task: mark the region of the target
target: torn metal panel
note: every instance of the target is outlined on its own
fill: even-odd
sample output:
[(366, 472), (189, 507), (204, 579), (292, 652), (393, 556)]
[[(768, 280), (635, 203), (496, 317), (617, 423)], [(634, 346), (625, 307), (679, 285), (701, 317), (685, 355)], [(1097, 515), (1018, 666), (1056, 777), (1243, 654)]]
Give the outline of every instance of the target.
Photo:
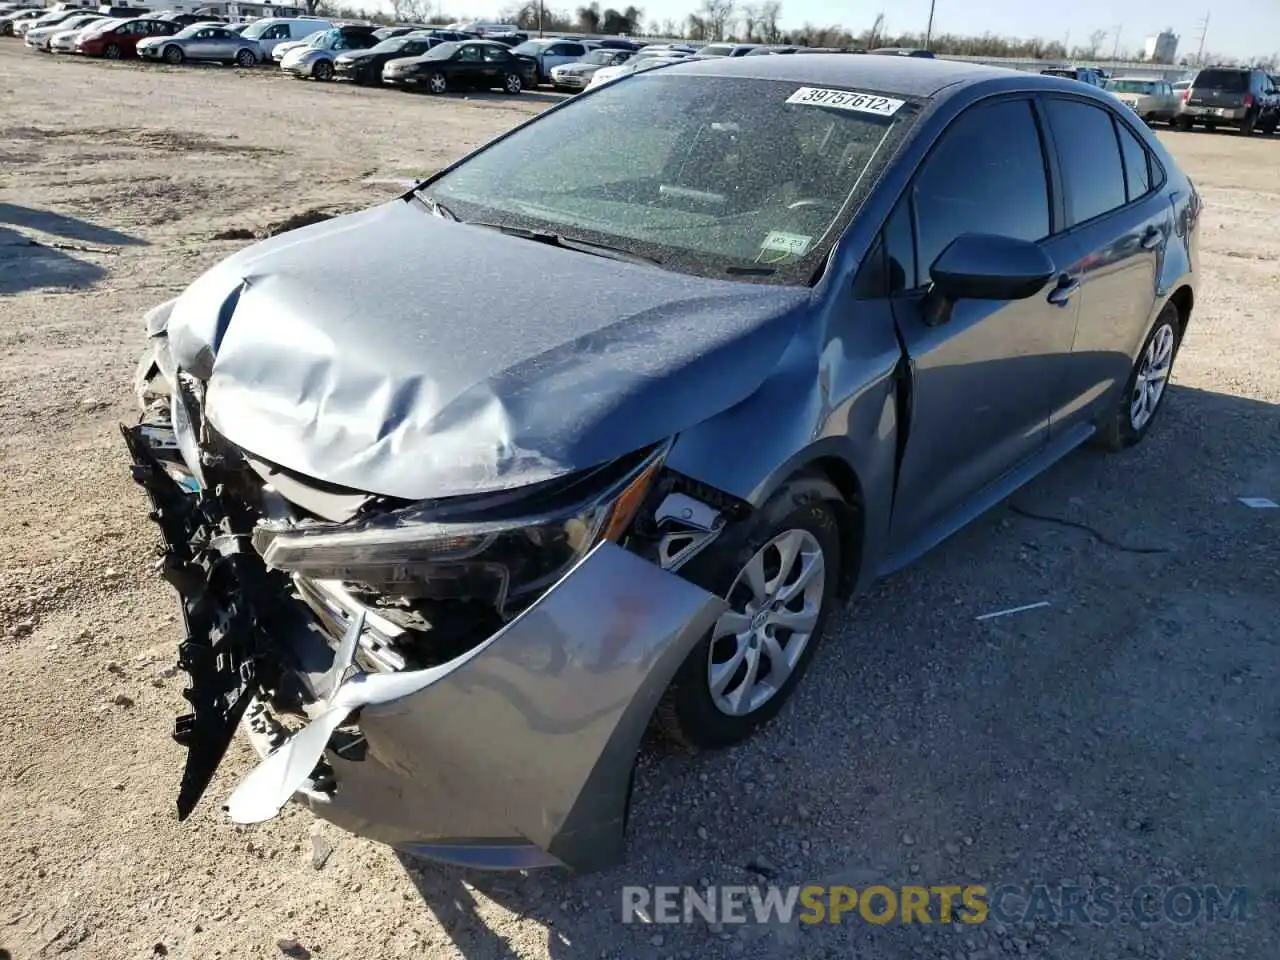
[(565, 865), (584, 870), (600, 868), (621, 856), (631, 771), (640, 740), (658, 700), (679, 664), (724, 609), (724, 601), (606, 541), (522, 614), (479, 647), (441, 667), (393, 675), (360, 675), (344, 682), (328, 710), (249, 775), (260, 795), (248, 806), (231, 806), (235, 819), (255, 819), (299, 788), (320, 754), (309, 752), (343, 722), (334, 712), (359, 710), (358, 727), (367, 744), (365, 759), (352, 762), (331, 748), (327, 757), (337, 782), (331, 798), (304, 788), (316, 813), (350, 830), (419, 854), (497, 867), (529, 860), (520, 844), (531, 844)]
[[(767, 376), (793, 335), (810, 290), (705, 279), (534, 244), (429, 215), (416, 201), (398, 200), (355, 214), (291, 232), (241, 251), (201, 277), (174, 303), (165, 323), (176, 366), (207, 382), (206, 409), (210, 422), (231, 442), (290, 470), (337, 486), (412, 500), (510, 488), (592, 467), (660, 440), (746, 400)], [(517, 291), (537, 288), (556, 277), (554, 310), (539, 302), (534, 323)], [(504, 282), (475, 285), (474, 264), (502, 261)]]

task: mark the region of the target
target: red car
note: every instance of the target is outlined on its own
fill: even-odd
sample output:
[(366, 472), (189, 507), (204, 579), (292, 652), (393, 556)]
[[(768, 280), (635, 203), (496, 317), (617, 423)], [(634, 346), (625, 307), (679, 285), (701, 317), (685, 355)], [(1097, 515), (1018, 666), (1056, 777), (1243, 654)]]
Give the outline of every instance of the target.
[(136, 56), (136, 46), (139, 41), (150, 36), (171, 35), (182, 29), (182, 25), (172, 21), (143, 18), (125, 21), (108, 30), (92, 33), (79, 39), (76, 44), (76, 52), (86, 55), (117, 59)]

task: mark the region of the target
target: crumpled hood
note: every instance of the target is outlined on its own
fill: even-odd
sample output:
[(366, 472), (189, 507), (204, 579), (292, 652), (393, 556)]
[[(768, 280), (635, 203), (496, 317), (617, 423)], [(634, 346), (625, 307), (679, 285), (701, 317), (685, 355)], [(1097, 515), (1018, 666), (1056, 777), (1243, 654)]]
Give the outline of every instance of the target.
[(511, 488), (591, 467), (668, 437), (748, 398), (770, 373), (796, 330), (809, 289), (702, 279), (557, 248), (434, 217), (418, 201), (400, 200), (288, 233), (242, 250), (201, 277), (174, 302), (166, 325), (173, 360), (206, 383), (206, 416), (220, 434), (252, 454), (310, 477), (363, 491), (411, 500)]

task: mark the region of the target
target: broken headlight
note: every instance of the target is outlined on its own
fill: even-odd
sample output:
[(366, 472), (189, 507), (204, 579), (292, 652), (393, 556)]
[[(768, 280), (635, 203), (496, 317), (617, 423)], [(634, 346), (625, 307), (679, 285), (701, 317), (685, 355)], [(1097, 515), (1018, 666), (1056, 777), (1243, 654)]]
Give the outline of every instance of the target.
[(456, 501), (425, 502), (343, 524), (317, 524), (283, 528), (262, 523), (254, 534), (254, 545), (268, 566), (315, 580), (336, 580), (363, 586), (390, 598), (483, 600), (503, 611), (539, 594), (602, 539), (617, 540), (625, 533), (658, 474), (667, 445), (527, 491)]

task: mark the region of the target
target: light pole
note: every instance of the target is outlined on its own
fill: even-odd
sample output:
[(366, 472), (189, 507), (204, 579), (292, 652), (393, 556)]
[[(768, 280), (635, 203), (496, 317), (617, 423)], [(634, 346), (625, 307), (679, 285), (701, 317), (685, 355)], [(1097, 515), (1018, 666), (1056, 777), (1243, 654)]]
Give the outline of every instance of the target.
[(930, 47), (932, 28), (934, 16), (936, 0), (930, 0), (930, 9), (924, 44), (924, 47), (927, 51)]

